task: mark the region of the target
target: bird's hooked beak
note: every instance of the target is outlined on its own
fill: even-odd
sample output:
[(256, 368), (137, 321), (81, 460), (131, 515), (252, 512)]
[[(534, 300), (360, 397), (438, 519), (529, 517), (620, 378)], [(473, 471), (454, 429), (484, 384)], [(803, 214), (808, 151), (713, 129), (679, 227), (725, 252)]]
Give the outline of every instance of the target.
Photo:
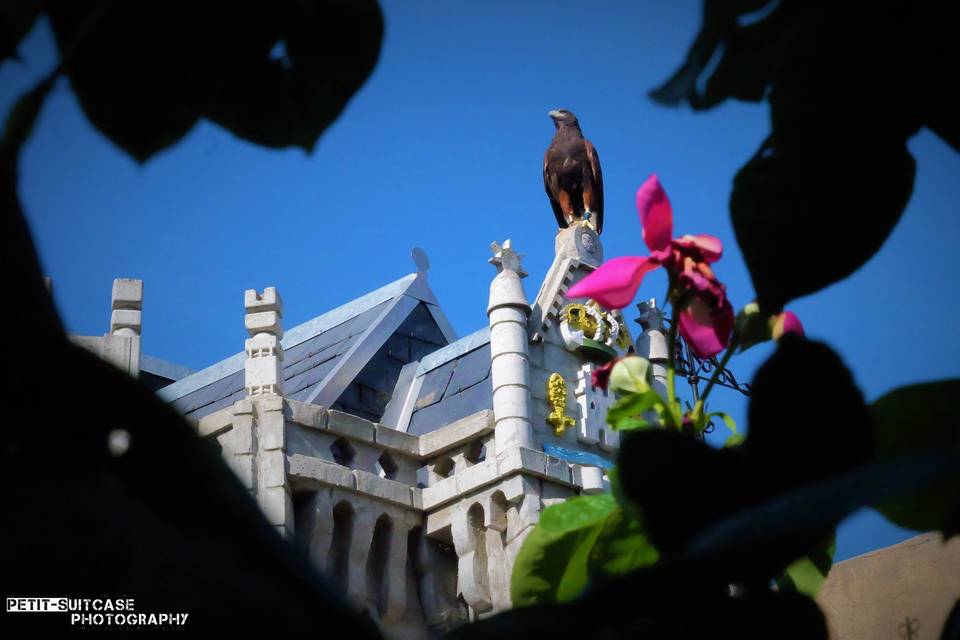
[(550, 118), (555, 120), (562, 117), (562, 114), (560, 110), (559, 110), (554, 109), (547, 113)]

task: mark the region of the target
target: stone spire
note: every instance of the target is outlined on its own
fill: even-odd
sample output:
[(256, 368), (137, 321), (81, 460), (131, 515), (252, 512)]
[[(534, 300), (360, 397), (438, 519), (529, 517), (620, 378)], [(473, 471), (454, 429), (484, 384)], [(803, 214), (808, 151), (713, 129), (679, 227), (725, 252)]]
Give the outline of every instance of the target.
[(283, 359), (282, 346), (280, 341), (283, 336), (282, 323), (282, 301), (275, 287), (267, 287), (260, 295), (255, 289), (245, 290), (244, 302), (246, 311), (245, 326), (251, 337), (245, 341), (246, 360), (245, 365), (245, 386), (248, 396), (267, 394), (282, 395), (282, 384), (283, 380), (281, 364)]
[(667, 394), (667, 370), (669, 362), (669, 349), (667, 339), (663, 332), (663, 315), (661, 310), (657, 307), (655, 298), (651, 298), (649, 301), (638, 303), (637, 308), (639, 312), (637, 322), (642, 328), (642, 333), (637, 337), (636, 346), (637, 354), (651, 361), (653, 378), (653, 387), (661, 397), (666, 398)]
[(533, 442), (527, 324), (531, 309), (524, 292), (521, 279), (527, 275), (521, 264), (522, 256), (513, 251), (510, 239), (501, 244), (495, 242), (490, 246), (494, 256), (488, 261), (496, 266), (498, 272), (491, 283), (488, 312), (490, 326), (491, 370), (496, 450), (497, 454), (517, 446), (532, 448)]

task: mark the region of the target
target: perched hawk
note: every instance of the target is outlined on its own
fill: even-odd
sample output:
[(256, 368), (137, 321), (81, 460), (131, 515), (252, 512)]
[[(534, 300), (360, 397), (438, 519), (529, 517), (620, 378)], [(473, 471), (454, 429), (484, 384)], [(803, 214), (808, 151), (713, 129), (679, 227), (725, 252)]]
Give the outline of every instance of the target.
[(576, 116), (568, 110), (560, 109), (548, 112), (556, 127), (556, 133), (545, 154), (543, 171), (544, 185), (559, 226), (564, 228), (577, 221), (587, 221), (599, 234), (602, 230), (603, 214), (603, 190), (601, 169), (598, 155), (592, 144), (584, 138)]

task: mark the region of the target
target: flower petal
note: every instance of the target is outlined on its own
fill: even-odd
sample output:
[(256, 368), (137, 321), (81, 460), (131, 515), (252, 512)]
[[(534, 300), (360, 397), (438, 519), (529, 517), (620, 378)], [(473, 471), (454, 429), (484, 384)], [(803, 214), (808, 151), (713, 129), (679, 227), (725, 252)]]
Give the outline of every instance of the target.
[(718, 261), (722, 256), (722, 243), (720, 239), (708, 234), (701, 234), (697, 235), (685, 235), (672, 241), (675, 245), (685, 248), (693, 248), (699, 251), (704, 261), (708, 263), (712, 263)]
[(774, 340), (779, 340), (784, 334), (793, 334), (801, 337), (805, 336), (804, 328), (798, 317), (792, 311), (785, 311), (776, 317), (772, 330), (772, 336)]
[(626, 256), (609, 260), (577, 283), (567, 291), (567, 298), (592, 298), (608, 309), (620, 309), (631, 303), (645, 274), (660, 265), (647, 257)]
[(638, 190), (636, 196), (636, 204), (642, 228), (643, 239), (651, 251), (659, 251), (669, 247), (673, 232), (673, 222), (672, 209), (669, 201), (661, 186), (657, 176), (653, 173)]
[(733, 308), (727, 300), (720, 309), (711, 309), (706, 303), (695, 297), (692, 302), (680, 313), (679, 324), (679, 331), (687, 343), (692, 352), (698, 357), (705, 358), (715, 355), (724, 349), (729, 342), (734, 322), (734, 315)]

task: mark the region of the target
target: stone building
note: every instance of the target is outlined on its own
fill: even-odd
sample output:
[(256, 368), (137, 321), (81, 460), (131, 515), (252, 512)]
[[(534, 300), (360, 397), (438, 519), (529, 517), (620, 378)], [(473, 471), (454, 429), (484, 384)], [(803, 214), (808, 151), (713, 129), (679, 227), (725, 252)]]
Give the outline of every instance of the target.
[[(458, 339), (428, 285), (426, 255), (414, 249), (415, 272), (284, 332), (282, 325), (283, 303), (276, 288), (245, 292), (245, 325), (250, 335), (241, 352), (197, 372), (140, 353), (142, 284), (139, 280), (114, 281), (109, 334), (96, 337), (72, 336), (73, 340), (136, 376), (194, 423), (202, 436), (218, 443), (227, 463), (258, 502), (268, 520), (379, 622), (389, 637), (415, 639), (510, 607), (509, 582), (516, 553), (546, 506), (579, 494), (604, 491), (619, 439), (605, 427), (605, 412), (612, 400), (589, 385), (593, 367), (631, 346), (653, 362), (654, 387), (663, 387), (667, 354), (661, 315), (652, 302), (639, 304), (639, 333), (634, 343), (620, 314), (609, 314), (588, 301), (565, 299), (565, 291), (604, 260), (599, 238), (589, 226), (576, 225), (557, 234), (556, 256), (534, 299), (527, 298), (521, 259), (509, 242), (494, 244), (487, 326)], [(922, 623), (931, 638), (939, 631), (960, 587), (960, 546), (941, 544), (939, 536), (928, 535), (836, 565), (818, 598), (835, 638), (909, 637)]]
[[(619, 435), (605, 428), (604, 416), (611, 399), (589, 384), (593, 367), (632, 346), (623, 318), (585, 301), (566, 300), (567, 287), (603, 262), (599, 237), (588, 225), (576, 225), (557, 234), (555, 259), (534, 298), (528, 298), (521, 259), (509, 242), (494, 243), (487, 325), (462, 339), (456, 336), (428, 285), (426, 254), (415, 249), (416, 272), (286, 331), (282, 327), (283, 304), (277, 289), (245, 292), (245, 324), (250, 336), (241, 352), (195, 373), (140, 353), (142, 284), (134, 279), (115, 281), (110, 334), (73, 339), (140, 378), (196, 425), (202, 437), (218, 441), (225, 459), (279, 531), (302, 547), (316, 565), (336, 581), (394, 637), (415, 638), (508, 608), (511, 571), (518, 549), (546, 506), (578, 494), (604, 491)], [(640, 338), (647, 351), (662, 338), (658, 324)]]

